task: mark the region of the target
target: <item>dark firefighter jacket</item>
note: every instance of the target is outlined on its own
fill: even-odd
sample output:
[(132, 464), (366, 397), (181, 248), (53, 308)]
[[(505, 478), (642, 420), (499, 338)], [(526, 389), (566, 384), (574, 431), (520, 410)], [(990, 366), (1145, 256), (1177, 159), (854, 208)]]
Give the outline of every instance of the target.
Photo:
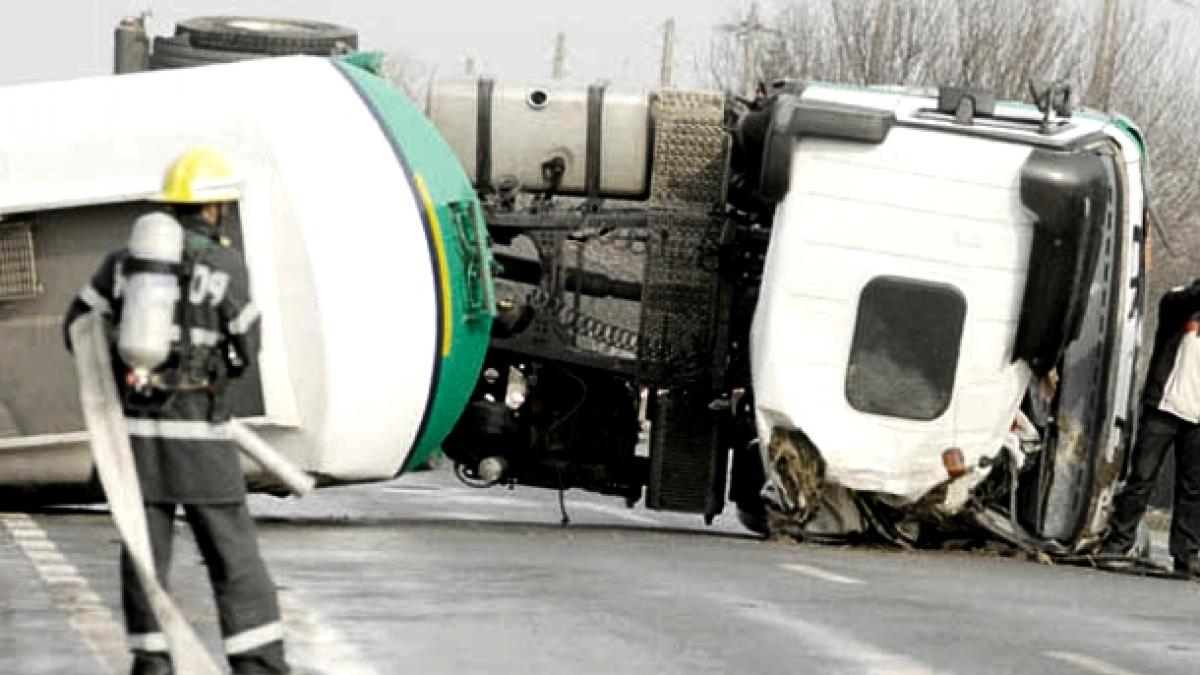
[[(180, 303), (176, 313), (176, 333), (172, 343), (172, 356), (165, 368), (176, 372), (183, 386), (160, 404), (135, 403), (124, 386), (125, 369), (114, 346), (112, 354), (119, 388), (126, 403), (125, 414), (145, 502), (203, 503), (226, 503), (244, 500), (245, 488), (237, 451), (229, 435), (222, 390), (229, 377), (237, 377), (257, 355), (259, 347), (259, 311), (250, 299), (246, 269), (237, 252), (221, 245), (214, 228), (199, 218), (183, 218), (185, 241)], [(85, 312), (98, 311), (110, 317), (114, 326), (119, 325), (123, 304), (124, 264), (129, 255), (126, 249), (109, 254), (89, 283), (83, 287), (70, 306), (64, 323), (69, 339), (69, 324)]]
[(1199, 375), (1200, 363), (1190, 356), (1195, 352), (1189, 351), (1189, 359), (1180, 358), (1180, 349), (1187, 332), (1189, 321), (1194, 318), (1200, 318), (1200, 278), (1188, 285), (1170, 290), (1160, 300), (1157, 325), (1150, 365), (1143, 391), (1143, 404), (1162, 409), (1164, 394), (1173, 378), (1194, 377)]

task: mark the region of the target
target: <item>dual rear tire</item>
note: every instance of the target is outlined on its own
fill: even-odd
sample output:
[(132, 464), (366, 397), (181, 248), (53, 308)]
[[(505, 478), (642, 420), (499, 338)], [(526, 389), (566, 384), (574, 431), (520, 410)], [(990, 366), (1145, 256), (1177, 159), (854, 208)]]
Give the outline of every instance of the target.
[(229, 17), (201, 17), (178, 22), (175, 36), (155, 38), (150, 58), (150, 67), (155, 70), (217, 64), (296, 54), (327, 56), (351, 52), (357, 49), (358, 37), (354, 30), (333, 24), (303, 20)]

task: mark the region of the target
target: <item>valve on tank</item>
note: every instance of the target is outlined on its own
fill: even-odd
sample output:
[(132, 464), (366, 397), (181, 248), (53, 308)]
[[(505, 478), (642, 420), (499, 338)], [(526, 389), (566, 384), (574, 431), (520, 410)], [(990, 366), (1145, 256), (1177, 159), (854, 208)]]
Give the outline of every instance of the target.
[(174, 218), (162, 212), (153, 212), (142, 216), (135, 221), (129, 243), (129, 256), (124, 265), (125, 282), (124, 305), (118, 330), (118, 353), (129, 369), (125, 382), (138, 393), (148, 391), (152, 382), (152, 373), (169, 360), (175, 329), (176, 307), (181, 295), (179, 276), (183, 244), (183, 230)]

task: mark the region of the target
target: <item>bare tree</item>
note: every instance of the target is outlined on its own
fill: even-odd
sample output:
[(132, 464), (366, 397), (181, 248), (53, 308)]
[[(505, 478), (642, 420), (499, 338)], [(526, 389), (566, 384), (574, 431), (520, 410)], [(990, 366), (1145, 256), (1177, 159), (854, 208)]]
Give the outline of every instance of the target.
[(389, 54), (384, 63), (384, 72), (388, 80), (402, 93), (419, 107), (424, 110), (426, 95), (430, 83), (436, 71), (426, 64), (410, 56), (406, 53), (397, 51)]
[[(1200, 90), (1194, 77), (1200, 62), (1185, 36), (1143, 0), (1108, 0), (1080, 3), (1057, 0), (788, 0), (762, 19), (774, 29), (759, 45), (760, 76), (766, 81), (787, 78), (861, 84), (887, 84), (927, 87), (948, 83), (966, 83), (991, 89), (1004, 99), (1027, 99), (1030, 80), (1068, 79), (1081, 103), (1108, 114), (1124, 113), (1139, 124), (1148, 139), (1154, 204), (1182, 262), (1200, 254), (1200, 233), (1192, 234), (1200, 220), (1200, 116)], [(705, 63), (710, 82), (721, 87), (736, 80), (742, 56), (726, 38), (717, 37)], [(1160, 258), (1163, 283), (1177, 283), (1180, 274), (1196, 274)]]

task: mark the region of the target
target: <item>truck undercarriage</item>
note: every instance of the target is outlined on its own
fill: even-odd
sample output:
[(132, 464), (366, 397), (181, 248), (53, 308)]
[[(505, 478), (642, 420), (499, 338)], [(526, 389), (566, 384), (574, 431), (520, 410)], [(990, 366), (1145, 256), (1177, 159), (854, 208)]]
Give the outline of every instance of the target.
[[(700, 514), (710, 521), (733, 501), (745, 526), (764, 534), (802, 538), (867, 537), (906, 546), (940, 544), (948, 540), (997, 539), (1022, 549), (1061, 555), (1091, 550), (1103, 534), (1104, 510), (1123, 463), (1132, 425), (1129, 410), (1114, 410), (1116, 300), (1104, 291), (1121, 282), (1119, 216), (1071, 225), (1087, 232), (1071, 240), (1068, 261), (1032, 258), (1031, 270), (1074, 269), (1071, 279), (1030, 277), (1049, 302), (1028, 304), (1015, 356), (1033, 365), (1033, 377), (1002, 452), (978, 461), (985, 478), (968, 485), (950, 478), (915, 501), (827, 484), (821, 451), (798, 428), (762, 439), (756, 426), (749, 340), (777, 205), (786, 191), (791, 151), (802, 135), (873, 143), (887, 135), (890, 122), (847, 106), (799, 104), (801, 86), (784, 83), (771, 98), (746, 105), (708, 94), (663, 91), (651, 97), (653, 128), (648, 192), (639, 199), (603, 199), (593, 174), (585, 192), (561, 197), (562, 159), (543, 161), (541, 188), (482, 175), (477, 156), (476, 177), (496, 255), (501, 304), (486, 364), (467, 413), (443, 447), (464, 480), (478, 487), (519, 484), (559, 490), (577, 488), (624, 498), (630, 507), (642, 498), (648, 508)], [(932, 113), (970, 128), (976, 97), (962, 93)], [(1095, 147), (1048, 154), (1050, 163), (1113, 153)], [(1040, 184), (1032, 173), (1025, 190), (1050, 200), (1069, 185)], [(600, 141), (589, 132), (586, 162), (594, 169)], [(1034, 240), (1034, 250), (1063, 251), (1051, 240)], [(1104, 421), (1114, 417), (1119, 438), (1109, 439)]]

